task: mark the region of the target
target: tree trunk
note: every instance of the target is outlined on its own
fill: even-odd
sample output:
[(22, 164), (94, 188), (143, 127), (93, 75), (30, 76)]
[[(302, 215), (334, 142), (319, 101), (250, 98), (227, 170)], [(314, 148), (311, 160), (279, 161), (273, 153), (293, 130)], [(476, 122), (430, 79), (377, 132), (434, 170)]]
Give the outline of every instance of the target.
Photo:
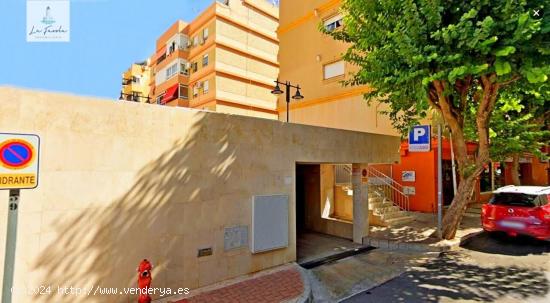
[(483, 92), (482, 97), (479, 101), (476, 116), (476, 123), (478, 134), (478, 145), (477, 156), (475, 160), (468, 157), (466, 139), (461, 121), (453, 111), (452, 104), (445, 93), (445, 81), (434, 80), (433, 85), (437, 93), (437, 104), (432, 100), (429, 101), (435, 105), (441, 112), (453, 134), (453, 146), (456, 153), (456, 158), (459, 170), (460, 180), (458, 190), (452, 202), (443, 219), (442, 226), (442, 237), (445, 239), (453, 239), (455, 235), (465, 211), (474, 191), (477, 177), (481, 174), (484, 164), (488, 163), (490, 159), (489, 150), (489, 123), (498, 93), (499, 86), (496, 82), (496, 74), (482, 75), (479, 80), (482, 82)]
[(469, 201), (470, 201), (474, 191), (474, 187), (476, 180), (476, 175), (470, 175), (470, 176), (460, 181), (457, 192), (453, 199), (452, 203), (446, 212), (442, 222), (442, 239), (453, 239), (455, 235), (464, 213), (467, 207)]
[(521, 182), (519, 176), (519, 159), (520, 155), (517, 153), (512, 156), (511, 175), (512, 183), (517, 186), (521, 185)]

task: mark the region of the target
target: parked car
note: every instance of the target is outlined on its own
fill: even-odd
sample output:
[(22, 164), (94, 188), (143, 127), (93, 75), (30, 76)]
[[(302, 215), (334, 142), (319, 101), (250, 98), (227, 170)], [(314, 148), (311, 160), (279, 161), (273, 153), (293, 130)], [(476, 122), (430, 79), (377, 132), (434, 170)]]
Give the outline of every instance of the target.
[(500, 231), (506, 233), (510, 236), (516, 236), (519, 234), (527, 235), (538, 239), (550, 241), (550, 187), (530, 186), (515, 186), (511, 185), (500, 188), (494, 191), (489, 203), (483, 205), (481, 215), (482, 225), (484, 230), (490, 232)]

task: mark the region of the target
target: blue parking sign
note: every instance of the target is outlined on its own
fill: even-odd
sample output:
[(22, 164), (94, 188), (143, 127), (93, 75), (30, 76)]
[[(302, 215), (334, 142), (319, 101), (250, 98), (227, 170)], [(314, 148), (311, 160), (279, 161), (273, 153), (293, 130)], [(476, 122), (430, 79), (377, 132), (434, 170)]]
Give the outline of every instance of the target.
[(411, 128), (409, 135), (409, 151), (414, 152), (426, 152), (431, 150), (431, 125), (419, 125)]

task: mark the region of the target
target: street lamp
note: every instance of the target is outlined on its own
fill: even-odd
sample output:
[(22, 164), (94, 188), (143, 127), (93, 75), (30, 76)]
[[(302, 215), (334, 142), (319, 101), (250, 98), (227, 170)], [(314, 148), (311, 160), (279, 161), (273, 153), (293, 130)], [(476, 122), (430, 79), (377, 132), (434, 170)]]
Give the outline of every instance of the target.
[[(289, 81), (285, 81), (284, 83), (277, 80), (273, 82), (277, 83), (276, 84), (275, 88), (270, 92), (275, 95), (280, 95), (286, 92), (286, 108), (287, 122), (289, 122), (289, 114), (290, 92), (290, 88), (296, 88), (296, 92), (294, 96), (292, 96), (292, 99), (299, 100), (303, 99), (304, 97), (300, 92), (300, 87), (299, 85), (293, 86)], [(280, 84), (285, 85), (285, 91), (281, 90), (280, 85), (279, 87)]]

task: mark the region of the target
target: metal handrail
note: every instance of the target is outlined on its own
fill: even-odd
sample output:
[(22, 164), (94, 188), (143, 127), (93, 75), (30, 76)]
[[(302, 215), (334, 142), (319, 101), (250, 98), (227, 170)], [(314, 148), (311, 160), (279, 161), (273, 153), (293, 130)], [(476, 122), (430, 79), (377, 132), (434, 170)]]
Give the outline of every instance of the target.
[(335, 167), (335, 184), (338, 185), (351, 185), (351, 174), (352, 170), (350, 165), (342, 164), (336, 164)]
[(368, 182), (369, 186), (382, 186), (383, 188), (384, 194), (393, 204), (397, 206), (402, 210), (409, 211), (410, 207), (410, 204), (408, 195), (404, 193), (403, 186), (397, 182), (392, 178), (386, 175), (372, 166), (368, 166), (367, 171)]

